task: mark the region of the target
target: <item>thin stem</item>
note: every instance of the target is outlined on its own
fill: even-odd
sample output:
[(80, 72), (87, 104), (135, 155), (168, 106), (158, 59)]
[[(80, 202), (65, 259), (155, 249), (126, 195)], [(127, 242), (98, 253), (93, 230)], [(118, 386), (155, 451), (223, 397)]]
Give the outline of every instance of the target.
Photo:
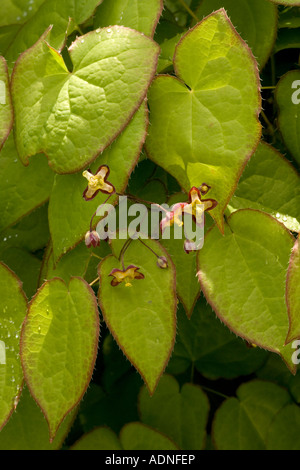
[(103, 260), (103, 257), (101, 257), (92, 252), (91, 251), (91, 256), (93, 256), (99, 259), (99, 260)]
[(95, 284), (100, 280), (98, 276), (96, 279), (89, 284), (91, 287)]
[(198, 24), (199, 20), (198, 18), (188, 5), (186, 4), (184, 0), (179, 0), (180, 3), (186, 10), (190, 15), (191, 16), (195, 19)]
[(202, 389), (215, 394), (222, 397), (223, 398), (227, 399), (230, 398), (226, 395), (222, 393), (205, 386), (201, 385), (200, 386)]
[(124, 255), (125, 253), (132, 241), (132, 239), (128, 239), (123, 246), (119, 256), (119, 261), (121, 261), (123, 270), (125, 270), (124, 259)]
[(144, 200), (132, 195), (128, 194), (124, 194), (116, 193), (116, 195), (120, 197), (120, 196), (127, 197), (130, 199), (135, 201), (136, 202), (145, 204), (149, 205), (153, 205), (159, 208), (165, 212), (166, 213), (168, 212), (167, 209), (164, 208), (160, 205), (159, 204)]
[(84, 35), (84, 34), (79, 25), (76, 25), (76, 30), (82, 35), (80, 36)]
[(275, 89), (276, 89), (276, 86), (265, 86), (261, 87), (262, 90)]
[(274, 127), (273, 126), (266, 115), (262, 109), (261, 111), (261, 115), (266, 123), (267, 125), (268, 132), (272, 135), (274, 135), (275, 131)]
[(144, 241), (140, 238), (137, 239), (148, 249), (158, 258), (159, 258), (159, 255), (150, 247), (144, 242), (142, 242)]

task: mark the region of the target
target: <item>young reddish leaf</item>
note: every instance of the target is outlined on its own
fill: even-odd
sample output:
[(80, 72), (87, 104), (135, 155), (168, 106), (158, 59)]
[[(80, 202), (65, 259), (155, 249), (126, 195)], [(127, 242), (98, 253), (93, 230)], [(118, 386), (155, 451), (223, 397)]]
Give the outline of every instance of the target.
[(194, 186), (199, 187), (204, 181), (211, 187), (210, 198), (217, 200), (218, 204), (210, 213), (223, 231), (223, 213), (237, 185), (240, 176), (247, 162), (257, 147), (261, 133), (261, 126), (258, 119), (261, 105), (260, 86), (257, 65), (250, 49), (237, 33), (223, 9), (212, 14), (186, 33), (177, 45), (174, 57), (174, 66), (177, 77), (159, 76), (154, 80), (149, 92), (150, 118), (151, 125), (146, 143), (146, 149), (149, 157), (173, 175), (187, 192)]
[(21, 359), (26, 382), (32, 395), (40, 406), (49, 425), (50, 441), (53, 440), (63, 419), (80, 401), (91, 379), (97, 352), (99, 329), (99, 318), (96, 300), (93, 291), (83, 279), (72, 277), (68, 286), (58, 277), (44, 283), (30, 303), (28, 314), (23, 325), (21, 337)]
[(299, 141), (300, 125), (299, 109), (300, 101), (300, 70), (293, 70), (284, 75), (280, 80), (277, 86), (275, 94), (279, 110), (278, 123), (279, 129), (287, 147), (296, 161), (300, 164), (300, 145)]
[[(104, 319), (113, 336), (124, 353), (141, 375), (152, 395), (161, 375), (166, 366), (173, 348), (176, 332), (176, 310), (177, 306), (175, 286), (176, 281), (175, 268), (170, 258), (158, 242), (151, 240), (146, 241), (147, 245), (151, 248), (160, 256), (166, 256), (168, 263), (168, 268), (162, 269), (157, 266), (157, 260), (153, 253), (138, 240), (131, 243), (124, 256), (124, 264), (126, 268), (132, 265), (139, 268), (136, 279), (126, 279), (117, 285), (114, 281), (114, 277), (109, 275), (116, 269), (123, 270), (122, 263), (114, 256), (108, 256), (99, 264), (98, 273), (100, 278), (99, 303)], [(116, 240), (117, 244), (124, 243), (124, 240)], [(139, 273), (145, 277), (139, 277)]]
[(299, 315), (300, 309), (300, 256), (299, 239), (299, 235), (298, 238), (294, 245), (290, 260), (286, 282), (286, 301), (287, 305), (290, 324), (288, 335), (286, 341), (286, 345), (295, 339), (300, 339), (300, 319)]
[(6, 61), (1, 55), (0, 58), (0, 151), (12, 128), (13, 124), (13, 110), (10, 89), (9, 79), (7, 66)]
[(296, 367), (292, 360), (293, 351), (290, 346), (284, 346), (288, 328), (288, 318), (285, 300), (285, 276), (294, 239), (286, 227), (273, 218), (265, 213), (254, 210), (239, 210), (231, 215), (225, 228), (225, 236), (222, 236), (217, 228), (213, 227), (206, 236), (204, 246), (198, 255), (199, 279), (203, 291), (206, 298), (219, 318), (235, 333), (245, 339), (248, 343), (257, 345), (266, 349), (280, 354), (286, 364), (292, 373), (296, 374)]
[(108, 26), (116, 24), (126, 26), (141, 32), (149, 36), (153, 37), (157, 24), (162, 12), (163, 6), (163, 0), (131, 0), (129, 3), (128, 0), (114, 0), (113, 3), (109, 0), (105, 0), (97, 9), (94, 20), (94, 28)]
[(14, 273), (9, 269), (4, 264), (0, 263), (0, 363), (0, 430), (1, 430), (16, 407), (20, 396), (23, 380), (23, 376), (19, 354), (19, 346), (21, 326), (26, 314), (27, 306), (27, 301), (21, 287), (21, 283)]
[(47, 154), (51, 166), (57, 173), (72, 173), (80, 170), (93, 161), (120, 133), (126, 126), (144, 99), (156, 69), (159, 47), (153, 40), (136, 31), (123, 27), (114, 26), (91, 32), (77, 39), (68, 50), (75, 70), (71, 73), (68, 71), (61, 55), (47, 44), (49, 28), (34, 46), (22, 54), (16, 63), (12, 78), (12, 92), (15, 110), (15, 134), (18, 152), (25, 165), (29, 164), (29, 157), (40, 151)]

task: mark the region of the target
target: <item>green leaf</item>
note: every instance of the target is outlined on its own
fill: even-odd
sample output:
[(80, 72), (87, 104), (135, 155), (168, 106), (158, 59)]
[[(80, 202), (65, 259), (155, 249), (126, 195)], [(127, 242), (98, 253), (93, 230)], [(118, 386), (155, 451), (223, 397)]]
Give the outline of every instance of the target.
[(300, 411), (299, 407), (294, 404), (289, 404), (279, 411), (279, 412), (275, 417), (270, 428), (267, 439), (267, 450), (300, 450)]
[(279, 110), (278, 121), (278, 125), (286, 146), (296, 161), (300, 164), (300, 146), (299, 142), (300, 124), (299, 112), (300, 96), (300, 70), (293, 70), (284, 75), (278, 83), (275, 94)]
[(286, 282), (286, 299), (288, 311), (290, 325), (286, 343), (289, 343), (295, 339), (300, 339), (300, 320), (299, 316), (300, 308), (300, 258), (299, 239), (299, 235), (294, 247), (291, 256), (288, 271)]
[(28, 19), (34, 15), (40, 6), (45, 0), (9, 0), (2, 0), (2, 12), (0, 22), (0, 26), (10, 25), (17, 23), (21, 25), (25, 23)]
[(183, 240), (178, 240), (171, 237), (170, 239), (162, 239), (161, 243), (167, 250), (176, 268), (176, 289), (178, 296), (184, 307), (188, 317), (191, 317), (196, 302), (199, 296), (201, 291), (199, 283), (197, 279), (196, 258), (196, 252), (191, 252), (188, 254), (184, 251)]
[(182, 37), (186, 32), (186, 31), (183, 33), (179, 33), (175, 36), (169, 39), (167, 39), (161, 44), (160, 45), (161, 49), (161, 53), (159, 57), (157, 71), (157, 73), (161, 73), (160, 74), (173, 67), (173, 58), (175, 51), (175, 49), (178, 43)]
[(82, 436), (71, 448), (71, 450), (122, 450), (122, 447), (118, 437), (112, 430), (106, 427), (99, 427), (88, 433)]
[(296, 0), (268, 0), (276, 4), (282, 5), (295, 6), (300, 6), (300, 2)]
[(289, 370), (285, 366), (285, 365), (279, 356), (270, 354), (266, 362), (263, 367), (256, 372), (257, 377), (263, 380), (271, 381), (288, 389), (291, 395), (296, 402), (296, 403), (300, 403), (300, 371), (299, 367), (295, 376), (290, 374)]
[[(98, 428), (85, 435), (74, 444), (71, 449), (74, 450), (177, 450), (177, 448), (173, 442), (158, 432), (138, 422), (134, 422), (126, 425), (122, 428), (120, 435), (120, 440), (117, 436), (111, 429), (103, 427)], [(122, 456), (118, 455), (107, 456), (105, 462), (111, 464), (122, 463)]]
[(140, 392), (139, 401), (139, 409), (142, 422), (161, 432), (172, 439), (181, 449), (190, 450), (201, 450), (205, 446), (206, 434), (206, 427), (209, 409), (209, 402), (207, 397), (199, 386), (188, 383), (186, 383), (180, 388), (178, 382), (171, 376), (165, 375), (161, 380), (153, 396), (149, 397), (147, 390), (144, 386)]
[[(176, 278), (174, 266), (170, 258), (158, 242), (151, 240), (146, 241), (147, 245), (160, 256), (166, 256), (168, 260), (168, 269), (162, 269), (157, 266), (155, 256), (140, 241), (136, 240), (131, 243), (124, 256), (124, 263), (125, 267), (132, 265), (138, 266), (145, 277), (139, 280), (133, 280), (130, 288), (123, 283), (113, 287), (109, 275), (114, 268), (122, 269), (122, 263), (113, 256), (108, 256), (99, 264), (98, 273), (100, 278), (99, 303), (105, 322), (121, 349), (143, 378), (151, 394), (152, 394), (166, 366), (173, 348), (176, 332), (176, 297), (175, 286)], [(115, 242), (124, 244), (124, 240), (116, 240)]]
[(75, 407), (82, 397), (90, 381), (97, 352), (99, 329), (99, 319), (97, 306), (92, 289), (81, 278), (72, 278), (68, 286), (60, 279), (56, 278), (44, 284), (33, 299), (30, 305), (28, 313), (23, 325), (21, 340), (21, 358), (26, 382), (32, 395), (40, 406), (48, 422), (50, 435), (50, 441), (52, 441), (64, 417)]
[(150, 158), (174, 176), (185, 190), (189, 191), (192, 186), (198, 187), (204, 182), (212, 187), (209, 197), (218, 201), (218, 206), (210, 212), (222, 230), (223, 228), (223, 213), (237, 185), (238, 180), (246, 163), (254, 151), (260, 138), (261, 126), (258, 121), (261, 103), (257, 67), (250, 50), (233, 28), (224, 10), (220, 10), (205, 19), (186, 34), (177, 45), (174, 57), (174, 66), (177, 77), (159, 76), (154, 80), (149, 92), (150, 118), (151, 124), (146, 144), (147, 152)]
[(263, 364), (267, 356), (267, 352), (258, 348), (249, 348), (241, 338), (237, 338), (230, 330), (221, 323), (205, 300), (201, 299), (196, 305), (192, 316), (190, 320), (186, 317), (181, 308), (178, 313), (178, 322), (176, 342), (172, 356), (167, 368), (167, 372), (174, 374), (182, 373), (189, 368), (193, 369), (194, 366), (204, 376), (211, 379), (223, 378), (228, 379), (232, 379), (242, 375), (248, 375), (254, 372)]
[(296, 232), (300, 231), (300, 193), (299, 189), (300, 185), (299, 176), (295, 169), (276, 149), (261, 141), (255, 153), (251, 158), (241, 177), (236, 191), (229, 204), (231, 210), (248, 208), (260, 210), (268, 213), (275, 217), (289, 229)]
[[(82, 194), (87, 185), (86, 179), (80, 174), (72, 175), (56, 175), (55, 181), (49, 204), (49, 218), (50, 230), (53, 243), (53, 250), (55, 262), (65, 253), (71, 249), (83, 239), (89, 227), (92, 215), (102, 203), (106, 200), (107, 196), (99, 193), (97, 197), (88, 202), (83, 199)], [(135, 115), (130, 123), (123, 132), (113, 143), (91, 166), (91, 170), (95, 172), (99, 166), (105, 164), (109, 166), (110, 170), (109, 181), (115, 186), (117, 193), (123, 193), (127, 185), (129, 177), (138, 160), (146, 136), (148, 121), (148, 114), (146, 103), (143, 104)], [(108, 202), (111, 204), (116, 204), (118, 198), (112, 197)], [(68, 193), (68, 197), (64, 196)]]
[(11, 270), (7, 268), (4, 264), (0, 263), (0, 360), (0, 431), (8, 420), (13, 411), (16, 407), (19, 400), (23, 380), (23, 376), (19, 354), (19, 340), (22, 323), (25, 317), (27, 308), (27, 302), (19, 280)]
[(280, 29), (279, 31), (274, 49), (274, 53), (276, 53), (282, 50), (289, 49), (300, 49), (299, 29)]
[[(53, 24), (53, 30), (51, 36), (51, 45), (59, 51), (64, 47), (67, 36), (77, 29), (79, 25), (85, 21), (90, 17), (101, 0), (89, 0), (86, 3), (81, 0), (65, 0), (62, 2), (59, 0), (35, 0), (34, 3), (27, 2), (25, 6), (18, 1), (19, 6), (22, 11), (22, 15), (18, 14), (12, 22), (20, 25), (18, 30), (15, 33), (12, 41), (6, 43), (6, 47), (1, 52), (7, 59), (11, 66), (20, 54), (34, 45), (49, 26)], [(15, 12), (9, 11), (10, 15), (6, 17), (8, 22)]]
[(20, 219), (48, 200), (53, 183), (54, 174), (48, 166), (46, 158), (42, 155), (38, 155), (31, 158), (30, 166), (24, 167), (18, 159), (17, 152), (14, 143), (13, 135), (11, 133), (0, 154), (0, 177), (1, 181), (0, 196), (0, 211), (1, 215), (0, 226), (1, 231), (14, 224)]
[(6, 60), (0, 55), (0, 151), (12, 128), (13, 124), (13, 112), (11, 96), (10, 91), (9, 79), (7, 65)]
[(48, 157), (50, 166), (58, 173), (71, 173), (82, 169), (96, 158), (120, 133), (125, 128), (137, 109), (142, 104), (156, 68), (159, 51), (158, 45), (151, 39), (129, 28), (113, 26), (88, 33), (75, 41), (69, 49), (70, 56), (74, 67), (72, 74), (68, 71), (61, 55), (47, 44), (49, 28), (33, 47), (21, 55), (15, 66), (12, 78), (12, 92), (15, 110), (15, 133), (18, 152), (24, 164), (28, 164), (30, 156), (42, 150)]
[(300, 13), (299, 9), (295, 8), (296, 9), (292, 9), (288, 8), (290, 9), (286, 9), (280, 13), (278, 25), (279, 28), (296, 28), (300, 27)]
[(94, 249), (88, 249), (84, 243), (80, 243), (76, 248), (66, 254), (56, 263), (53, 256), (53, 249), (51, 243), (47, 248), (44, 256), (41, 277), (40, 275), (42, 281), (49, 280), (55, 277), (63, 279), (67, 284), (72, 276), (80, 277), (84, 278), (87, 282), (92, 282), (97, 276), (97, 266), (99, 263), (99, 257), (102, 258), (106, 256), (110, 253), (110, 249), (107, 243), (103, 242), (100, 246)]
[(291, 401), (290, 397), (287, 391), (280, 387), (271, 383), (260, 381), (251, 381), (240, 386), (237, 392), (237, 398), (228, 398), (217, 411), (215, 415), (213, 427), (213, 438), (215, 445), (218, 450), (265, 450), (267, 436), (269, 431), (273, 425), (273, 421), (277, 414), (285, 405)]
[(265, 213), (249, 209), (237, 211), (231, 215), (225, 229), (225, 237), (215, 227), (208, 233), (203, 248), (198, 253), (199, 279), (204, 295), (220, 319), (235, 333), (248, 341), (266, 349), (280, 354), (292, 373), (297, 372), (292, 360), (293, 351), (290, 346), (284, 346), (288, 328), (288, 318), (285, 300), (285, 277), (294, 238), (286, 228), (275, 219)]
[(271, 4), (268, 0), (204, 0), (196, 11), (197, 18), (201, 19), (219, 8), (224, 7), (233, 24), (237, 31), (250, 47), (261, 68), (265, 65), (272, 51), (277, 34), (277, 19), (278, 15), (276, 6)]
[(9, 268), (13, 270), (23, 284), (23, 289), (26, 295), (29, 300), (35, 293), (37, 289), (39, 276), (41, 265), (41, 261), (36, 257), (27, 251), (21, 248), (15, 247), (9, 247), (1, 252), (0, 257), (0, 261), (6, 264)]
[(177, 446), (170, 440), (165, 436), (160, 433), (141, 423), (138, 422), (134, 423), (130, 423), (124, 426), (120, 434), (120, 440), (124, 450), (178, 450)]
[(60, 448), (74, 420), (77, 409), (66, 417), (52, 443), (49, 442), (49, 434), (47, 422), (34, 400), (31, 396), (26, 385), (22, 391), (20, 402), (16, 410), (5, 427), (0, 434), (0, 450), (55, 450)]
[(134, 29), (143, 33), (148, 36), (153, 36), (154, 32), (162, 11), (163, 5), (163, 0), (114, 0), (113, 3), (109, 0), (105, 0), (97, 9), (94, 21), (94, 28), (115, 25), (122, 25)]
[(44, 205), (30, 212), (30, 214), (23, 218), (13, 226), (1, 231), (0, 248), (0, 252), (8, 248), (15, 247), (24, 249), (30, 252), (35, 252), (44, 248), (47, 244), (50, 237), (48, 223), (48, 204), (44, 204)]

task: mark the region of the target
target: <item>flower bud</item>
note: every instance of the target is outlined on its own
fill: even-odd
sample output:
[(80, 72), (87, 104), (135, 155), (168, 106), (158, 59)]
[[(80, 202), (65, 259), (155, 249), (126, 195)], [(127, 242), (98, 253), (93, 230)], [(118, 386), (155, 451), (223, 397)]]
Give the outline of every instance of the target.
[(157, 262), (157, 266), (163, 269), (169, 268), (168, 267), (168, 263), (166, 257), (162, 256), (160, 257), (158, 257)]
[(97, 232), (95, 231), (88, 231), (85, 236), (85, 243), (88, 248), (92, 247), (91, 246), (95, 247), (100, 245), (100, 238)]

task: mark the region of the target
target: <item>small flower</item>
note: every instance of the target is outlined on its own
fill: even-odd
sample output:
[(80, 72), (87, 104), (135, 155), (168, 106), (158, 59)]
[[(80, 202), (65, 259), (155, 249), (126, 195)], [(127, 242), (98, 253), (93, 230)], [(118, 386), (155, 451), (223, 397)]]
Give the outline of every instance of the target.
[(113, 280), (111, 281), (111, 285), (115, 287), (116, 286), (123, 282), (125, 282), (125, 286), (127, 287), (131, 287), (132, 286), (131, 281), (135, 279), (139, 280), (140, 279), (144, 279), (144, 275), (142, 273), (138, 272), (140, 268), (136, 266), (132, 265), (131, 265), (126, 268), (122, 269), (124, 270), (117, 269), (113, 269), (109, 275), (113, 277)]
[(188, 254), (193, 251), (198, 251), (198, 247), (197, 247), (196, 243), (190, 240), (185, 240), (184, 243), (184, 249), (187, 254)]
[(115, 192), (115, 188), (112, 184), (107, 181), (110, 171), (109, 166), (105, 165), (100, 166), (95, 175), (90, 172), (89, 170), (85, 170), (82, 174), (88, 181), (88, 185), (83, 194), (84, 199), (87, 201), (93, 199), (98, 193), (100, 191), (107, 194), (112, 194)]
[(157, 266), (161, 268), (161, 269), (165, 269), (168, 268), (168, 262), (166, 258), (167, 257), (162, 256), (160, 257), (158, 257), (157, 262)]
[(88, 231), (85, 236), (85, 243), (88, 248), (92, 247), (91, 246), (95, 247), (100, 245), (100, 238), (97, 232), (95, 231)]
[(210, 187), (204, 183), (200, 188), (192, 187), (189, 193), (189, 203), (184, 205), (184, 212), (191, 215), (196, 222), (196, 223), (201, 224), (203, 217), (204, 212), (211, 210), (217, 206), (218, 202), (212, 199), (203, 200), (202, 202), (201, 187), (205, 195), (209, 191)]
[(179, 226), (179, 227), (183, 226), (182, 215), (183, 210), (186, 203), (178, 203), (173, 206), (172, 211), (170, 211), (166, 213), (166, 217), (161, 220), (160, 226), (162, 233), (163, 233), (166, 228), (169, 227), (173, 226), (175, 224)]
[(201, 183), (203, 184), (199, 187), (199, 190), (201, 194), (202, 195), (206, 195), (207, 193), (211, 188), (210, 186), (205, 183)]

